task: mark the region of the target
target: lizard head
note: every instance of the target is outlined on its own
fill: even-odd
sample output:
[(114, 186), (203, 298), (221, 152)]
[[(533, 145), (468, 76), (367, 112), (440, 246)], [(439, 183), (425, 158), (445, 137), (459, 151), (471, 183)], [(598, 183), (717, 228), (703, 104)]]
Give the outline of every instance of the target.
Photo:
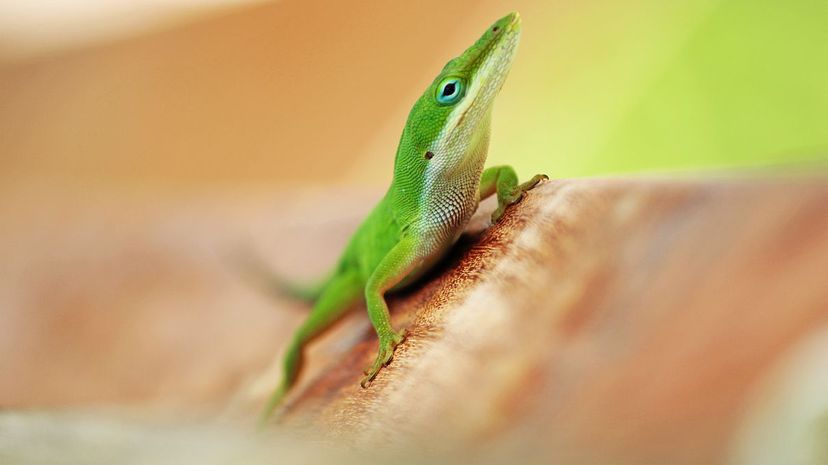
[(482, 168), (488, 146), (490, 113), (493, 103), (506, 78), (517, 50), (521, 29), (520, 16), (516, 11), (499, 19), (486, 30), (480, 38), (463, 53), (448, 62), (412, 108), (404, 130), (397, 158), (397, 165), (404, 165), (408, 171), (413, 166), (421, 166), (424, 174), (435, 175), (450, 173), (459, 167), (472, 162)]

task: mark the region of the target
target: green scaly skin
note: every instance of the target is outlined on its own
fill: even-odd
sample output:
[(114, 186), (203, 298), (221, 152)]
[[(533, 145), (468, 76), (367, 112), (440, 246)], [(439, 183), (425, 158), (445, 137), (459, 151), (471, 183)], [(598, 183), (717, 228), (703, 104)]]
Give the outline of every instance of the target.
[(411, 110), (396, 153), (393, 181), (384, 197), (364, 221), (351, 239), (331, 277), (321, 288), (311, 313), (295, 334), (285, 357), (282, 382), (273, 394), (262, 416), (263, 423), (281, 402), (299, 374), (304, 346), (342, 316), (349, 307), (364, 297), (370, 319), (379, 339), (379, 351), (373, 364), (365, 370), (361, 383), (364, 389), (391, 360), (396, 347), (404, 341), (405, 333), (392, 328), (385, 294), (414, 280), (441, 258), (458, 238), (481, 200), (493, 194), (497, 194), (498, 206), (491, 219), (497, 222), (508, 206), (519, 201), (528, 190), (547, 177), (538, 175), (520, 185), (515, 171), (509, 165), (483, 169), (488, 149), (492, 105), (512, 65), (520, 35), (520, 16), (515, 12), (497, 20), (464, 54), (448, 62)]

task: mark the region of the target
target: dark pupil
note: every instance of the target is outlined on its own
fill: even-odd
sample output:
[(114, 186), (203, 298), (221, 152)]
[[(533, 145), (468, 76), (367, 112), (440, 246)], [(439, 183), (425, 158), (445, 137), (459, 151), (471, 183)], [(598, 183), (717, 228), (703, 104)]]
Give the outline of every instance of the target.
[(444, 87), (442, 95), (445, 97), (447, 97), (454, 94), (455, 93), (456, 85), (455, 83), (449, 83)]

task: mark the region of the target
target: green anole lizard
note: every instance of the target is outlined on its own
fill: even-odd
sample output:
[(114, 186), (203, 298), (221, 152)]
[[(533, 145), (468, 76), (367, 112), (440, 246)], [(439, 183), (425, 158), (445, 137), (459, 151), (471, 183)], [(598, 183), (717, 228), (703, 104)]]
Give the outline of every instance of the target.
[(547, 177), (538, 175), (520, 185), (513, 167), (500, 166), (483, 169), (487, 154), (493, 103), (507, 76), (515, 55), (521, 32), (520, 16), (515, 12), (498, 20), (463, 54), (449, 61), (411, 109), (396, 154), (392, 184), (386, 194), (353, 235), (331, 276), (316, 291), (294, 292), (316, 300), (311, 313), (296, 332), (285, 357), (281, 382), (271, 397), (262, 417), (263, 423), (280, 403), (299, 375), (305, 345), (335, 322), (352, 304), (364, 298), (370, 320), (379, 338), (379, 351), (373, 364), (366, 369), (361, 384), (364, 389), (391, 360), (396, 347), (404, 341), (405, 333), (392, 328), (385, 294), (412, 282), (443, 256), (458, 238), (482, 199), (496, 193), (498, 204), (491, 221), (498, 222), (507, 206), (519, 201), (527, 191)]

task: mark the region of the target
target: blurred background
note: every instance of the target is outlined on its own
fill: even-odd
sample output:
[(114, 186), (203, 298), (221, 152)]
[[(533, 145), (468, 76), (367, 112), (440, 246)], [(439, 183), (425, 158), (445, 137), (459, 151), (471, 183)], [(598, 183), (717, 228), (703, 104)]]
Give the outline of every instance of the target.
[[(117, 406), (164, 413), (213, 411), (241, 390), (258, 386), (265, 392), (276, 381), (277, 372), (269, 367), (303, 314), (298, 303), (275, 302), (237, 277), (226, 260), (234, 249), (250, 247), (283, 273), (301, 277), (316, 276), (332, 263), (349, 234), (389, 183), (397, 141), (410, 107), (446, 61), (460, 53), (494, 20), (514, 9), (522, 13), (523, 33), (519, 54), (495, 108), (489, 164), (512, 164), (523, 177), (542, 171), (554, 178), (650, 173), (711, 175), (728, 170), (774, 172), (824, 170), (828, 155), (828, 2), (817, 0), (537, 0), (387, 1), (105, 0), (0, 1), (0, 374), (0, 408)], [(342, 346), (314, 349), (315, 368), (342, 355)], [(263, 372), (273, 375), (257, 384), (250, 374)]]
[(828, 156), (828, 27), (828, 7), (824, 1), (723, 0), (661, 1), (482, 1), (366, 2), (284, 1), (267, 3), (232, 0), (127, 1), (66, 0), (55, 2), (3, 2), (0, 6), (0, 182), (82, 183), (86, 188), (129, 187), (160, 189), (293, 184), (386, 186), (396, 144), (410, 106), (446, 61), (462, 51), (488, 23), (512, 9), (522, 12), (524, 32), (519, 56), (495, 111), (490, 163), (511, 163), (523, 174), (542, 170), (557, 178), (625, 172), (787, 164), (823, 160)]

